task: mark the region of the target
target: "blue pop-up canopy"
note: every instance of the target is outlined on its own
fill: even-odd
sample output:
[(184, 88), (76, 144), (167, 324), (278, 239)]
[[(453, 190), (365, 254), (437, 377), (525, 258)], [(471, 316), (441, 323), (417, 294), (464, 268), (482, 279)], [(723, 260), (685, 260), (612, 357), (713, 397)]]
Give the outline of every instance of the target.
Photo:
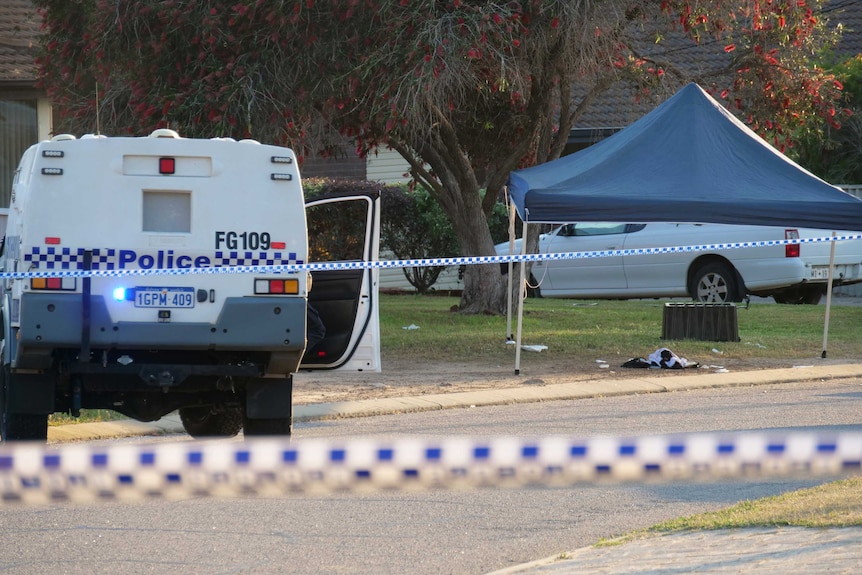
[[(526, 223), (562, 223), (592, 221), (638, 222), (686, 222), (801, 227), (835, 230), (862, 230), (862, 201), (812, 174), (774, 149), (698, 86), (691, 83), (647, 115), (616, 134), (580, 152), (541, 165), (510, 173), (508, 185), (510, 197), (522, 220)], [(519, 299), (515, 373), (519, 373), (523, 301)], [(825, 357), (831, 289), (828, 293), (822, 357)], [(522, 265), (520, 283), (524, 284), (524, 270)]]
[(862, 230), (862, 201), (818, 178), (774, 149), (695, 84), (689, 84), (651, 112), (618, 133), (582, 151), (539, 166), (512, 172), (509, 178), (509, 193), (522, 220), (532, 223), (549, 223), (597, 221), (642, 222), (670, 221), (803, 227), (839, 230)]

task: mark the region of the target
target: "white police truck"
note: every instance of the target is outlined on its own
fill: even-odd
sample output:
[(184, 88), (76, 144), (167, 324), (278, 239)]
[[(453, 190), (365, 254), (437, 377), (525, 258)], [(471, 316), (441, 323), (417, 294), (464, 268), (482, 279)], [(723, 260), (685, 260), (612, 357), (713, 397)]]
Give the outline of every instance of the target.
[[(312, 271), (315, 287), (309, 295), (309, 271), (295, 266), (309, 262), (308, 227), (323, 231), (332, 228), (332, 209), (350, 204), (359, 238), (345, 243), (346, 229), (310, 242), (315, 261), (377, 259), (380, 198), (367, 194), (317, 198), (306, 207), (295, 154), (289, 149), (248, 140), (182, 138), (172, 130), (158, 130), (148, 137), (58, 136), (28, 148), (14, 178), (3, 249), (2, 351), (0, 364), (0, 435), (3, 440), (46, 440), (48, 414), (63, 412), (77, 416), (81, 409), (110, 409), (141, 421), (152, 421), (178, 410), (186, 430), (193, 436), (282, 435), (291, 433), (293, 373), (305, 368), (380, 371), (376, 270), (334, 264)], [(325, 339), (306, 350), (306, 316), (309, 297), (327, 327)]]

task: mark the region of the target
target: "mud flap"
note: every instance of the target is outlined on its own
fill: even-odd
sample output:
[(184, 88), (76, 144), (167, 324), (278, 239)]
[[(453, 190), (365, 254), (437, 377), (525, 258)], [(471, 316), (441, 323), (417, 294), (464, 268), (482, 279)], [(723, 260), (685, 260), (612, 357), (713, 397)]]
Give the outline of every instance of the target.
[(246, 417), (253, 419), (277, 419), (290, 418), (292, 414), (292, 390), (293, 384), (292, 375), (285, 378), (264, 378), (251, 380), (246, 386)]
[(7, 404), (6, 408), (9, 412), (27, 414), (50, 414), (55, 411), (54, 402), (54, 378), (50, 375), (26, 374), (13, 374), (6, 382), (7, 387), (5, 400)]

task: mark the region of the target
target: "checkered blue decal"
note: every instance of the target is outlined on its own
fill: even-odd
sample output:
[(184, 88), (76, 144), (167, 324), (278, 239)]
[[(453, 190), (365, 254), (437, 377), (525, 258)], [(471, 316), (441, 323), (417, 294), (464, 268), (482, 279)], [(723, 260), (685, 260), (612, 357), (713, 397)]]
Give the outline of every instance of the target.
[[(138, 254), (130, 250), (120, 250), (112, 248), (97, 248), (92, 250), (91, 270), (121, 270), (131, 266), (143, 269), (162, 269), (202, 267), (271, 266), (288, 266), (304, 264), (294, 252), (272, 251), (216, 251), (214, 257), (202, 256), (193, 257), (176, 254), (171, 250), (160, 250), (154, 253)], [(83, 270), (85, 249), (49, 246), (36, 246), (29, 252), (24, 254), (24, 260), (33, 270)]]

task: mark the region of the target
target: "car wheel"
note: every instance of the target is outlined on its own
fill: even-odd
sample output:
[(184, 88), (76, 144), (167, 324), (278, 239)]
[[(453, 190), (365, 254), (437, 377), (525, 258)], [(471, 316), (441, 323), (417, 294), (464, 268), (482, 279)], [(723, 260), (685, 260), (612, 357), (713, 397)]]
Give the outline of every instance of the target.
[(694, 300), (706, 303), (725, 303), (739, 300), (739, 294), (738, 284), (734, 270), (726, 264), (716, 262), (708, 263), (697, 269), (694, 275), (691, 295)]
[(810, 286), (805, 288), (802, 303), (808, 305), (817, 305), (820, 301), (822, 297), (826, 292), (826, 287), (822, 286)]
[(802, 303), (799, 296), (784, 292), (784, 293), (777, 294), (773, 295), (774, 301), (778, 304), (794, 305)]
[(237, 435), (242, 428), (243, 422), (242, 414), (240, 408), (226, 408), (215, 412), (211, 406), (204, 406), (200, 407), (185, 407), (178, 410), (184, 428), (188, 434), (195, 438), (214, 437), (232, 437)]
[(8, 364), (0, 367), (0, 439), (4, 442), (20, 440), (41, 441), (47, 441), (48, 414), (31, 414), (11, 412), (7, 401), (9, 385), (14, 381)]
[(773, 298), (778, 304), (801, 305), (799, 304), (815, 305), (819, 303), (826, 290), (825, 286), (810, 286), (802, 288), (795, 288), (784, 291), (774, 295)]

